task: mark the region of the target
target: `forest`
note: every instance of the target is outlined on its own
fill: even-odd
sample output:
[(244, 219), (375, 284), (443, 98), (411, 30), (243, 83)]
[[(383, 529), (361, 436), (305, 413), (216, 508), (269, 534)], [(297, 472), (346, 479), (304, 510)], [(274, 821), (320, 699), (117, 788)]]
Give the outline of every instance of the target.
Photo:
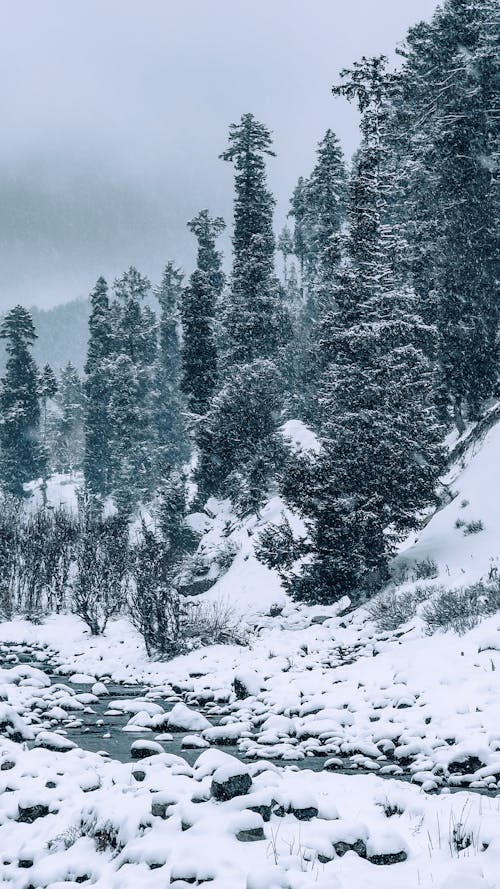
[[(360, 114), (360, 144), (349, 163), (332, 128), (318, 144), (314, 167), (300, 178), (290, 199), (289, 222), (276, 237), (273, 226), (274, 202), (265, 173), (269, 163), (276, 164), (271, 129), (248, 112), (232, 125), (220, 159), (234, 170), (234, 219), (224, 220), (203, 207), (187, 224), (197, 244), (197, 265), (187, 276), (171, 258), (156, 285), (132, 266), (111, 284), (100, 277), (90, 295), (89, 339), (83, 376), (74, 365), (37, 367), (32, 354), (37, 335), (30, 311), (17, 305), (3, 316), (0, 333), (7, 355), (0, 391), (0, 608), (4, 617), (20, 612), (35, 620), (50, 612), (75, 611), (96, 635), (102, 633), (111, 617), (126, 610), (150, 651), (169, 657), (195, 644), (238, 639), (238, 628), (216, 608), (196, 610), (192, 603), (231, 563), (231, 545), (220, 553), (216, 571), (199, 548), (200, 533), (191, 517), (227, 499), (238, 517), (257, 514), (275, 493), (302, 522), (299, 535), (286, 516), (266, 528), (255, 546), (259, 560), (276, 571), (294, 601), (331, 605), (346, 595), (356, 604), (382, 589), (397, 545), (447, 497), (440, 479), (447, 466), (446, 436), (471, 429), (498, 396), (498, 309), (496, 247), (498, 208), (498, 54), (495, 0), (447, 0), (430, 21), (411, 27), (395, 67), (383, 56), (363, 58), (341, 72), (332, 89), (332, 121), (337, 101), (353, 102)], [(73, 508), (48, 502), (46, 491), (55, 477), (76, 481), (77, 501)], [(315, 448), (300, 452), (289, 448), (281, 430), (292, 419), (314, 436)], [(231, 272), (227, 276), (217, 239), (228, 224), (232, 232)]]

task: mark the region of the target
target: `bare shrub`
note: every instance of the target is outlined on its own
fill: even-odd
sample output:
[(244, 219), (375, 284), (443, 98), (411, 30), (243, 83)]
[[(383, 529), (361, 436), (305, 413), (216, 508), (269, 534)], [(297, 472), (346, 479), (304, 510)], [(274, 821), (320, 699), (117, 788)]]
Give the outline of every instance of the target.
[(425, 558), (425, 559), (415, 562), (413, 566), (413, 575), (415, 580), (433, 579), (437, 577), (438, 573), (438, 567), (437, 562), (429, 557)]
[(432, 633), (438, 630), (452, 630), (461, 635), (476, 626), (481, 617), (485, 613), (483, 600), (485, 589), (481, 583), (467, 588), (452, 589), (450, 590), (442, 589), (437, 596), (427, 603), (422, 612), (422, 616), (426, 625), (428, 633)]
[(500, 579), (496, 579), (484, 586), (484, 608), (487, 614), (493, 614), (500, 611)]
[(432, 587), (417, 587), (411, 590), (403, 591), (390, 590), (380, 594), (374, 599), (370, 603), (367, 607), (369, 614), (376, 623), (379, 629), (391, 631), (396, 629), (414, 617), (416, 613), (418, 605), (436, 589)]
[(191, 602), (187, 615), (184, 631), (186, 638), (197, 641), (198, 645), (221, 644), (247, 644), (248, 638), (247, 628), (241, 623), (240, 618), (227, 602), (221, 599), (209, 602)]
[(73, 585), (73, 596), (72, 603), (73, 611), (85, 621), (94, 636), (103, 633), (110, 618), (120, 611), (125, 602), (128, 560), (128, 529), (126, 518), (115, 516), (103, 519), (92, 514), (92, 510), (85, 510), (80, 518), (79, 533), (76, 550), (76, 574)]
[(19, 514), (19, 504), (14, 498), (0, 494), (0, 617), (10, 619), (14, 605), (14, 594), (18, 557), (18, 550), (21, 530)]
[(465, 536), (476, 534), (481, 532), (484, 528), (483, 522), (480, 520), (473, 520), (466, 524), (463, 532)]

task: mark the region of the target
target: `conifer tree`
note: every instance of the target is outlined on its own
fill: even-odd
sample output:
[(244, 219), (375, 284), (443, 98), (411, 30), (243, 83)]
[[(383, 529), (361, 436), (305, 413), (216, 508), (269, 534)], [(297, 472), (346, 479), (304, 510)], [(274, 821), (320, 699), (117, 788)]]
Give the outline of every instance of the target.
[(60, 472), (71, 473), (81, 468), (84, 454), (84, 428), (85, 404), (83, 384), (76, 369), (70, 361), (61, 371), (56, 402), (60, 411), (53, 424), (55, 463), (56, 467)]
[(239, 124), (230, 126), (229, 146), (220, 158), (234, 164), (235, 172), (234, 226), (233, 243), (233, 268), (224, 319), (224, 352), (222, 356), (224, 367), (247, 364), (256, 359), (274, 358), (288, 336), (287, 320), (283, 305), (281, 291), (274, 272), (274, 257), (275, 243), (272, 225), (274, 200), (267, 187), (265, 161), (266, 156), (274, 157), (270, 132), (250, 114), (244, 114)]
[(160, 286), (154, 291), (160, 306), (160, 315), (158, 327), (158, 355), (156, 369), (156, 451), (155, 455), (156, 475), (159, 478), (166, 465), (177, 466), (190, 455), (182, 410), (183, 406), (180, 385), (181, 364), (179, 336), (179, 309), (182, 296), (182, 272), (169, 261), (164, 271)]
[(43, 440), (45, 441), (47, 430), (47, 402), (54, 397), (58, 390), (58, 386), (57, 379), (52, 369), (49, 364), (46, 364), (40, 374), (39, 385), (39, 394), (42, 402), (43, 414)]
[(400, 275), (398, 257), (405, 247), (398, 230), (386, 221), (388, 182), (384, 136), (389, 112), (392, 81), (385, 71), (384, 58), (364, 59), (342, 75), (342, 83), (333, 91), (357, 101), (361, 114), (362, 145), (358, 153), (350, 187), (349, 230), (346, 246), (347, 262), (337, 275), (334, 310), (323, 319), (320, 344), (326, 365), (320, 395), (322, 411), (321, 453), (290, 468), (284, 483), (290, 502), (304, 511), (311, 541), (310, 557), (292, 581), (293, 592), (301, 599), (331, 601), (347, 593), (356, 593), (371, 580), (381, 581), (395, 541), (415, 525), (417, 511), (433, 501), (434, 487), (442, 464), (441, 435), (433, 402), (433, 366), (426, 356), (435, 332), (420, 318), (418, 298)]
[(224, 220), (220, 217), (211, 218), (207, 210), (201, 210), (199, 214), (187, 224), (198, 240), (197, 267), (191, 276), (189, 285), (184, 291), (182, 302), (182, 320), (183, 336), (182, 359), (182, 388), (187, 397), (189, 410), (195, 415), (203, 415), (215, 388), (217, 377), (217, 352), (215, 322), (216, 308), (219, 302), (224, 284), (224, 275), (222, 271), (222, 257), (215, 245), (216, 238), (225, 228)]
[(295, 219), (295, 250), (300, 252), (301, 270), (301, 285), (303, 302), (295, 322), (295, 336), (287, 348), (288, 392), (287, 401), (294, 413), (314, 426), (318, 425), (317, 381), (321, 373), (320, 356), (314, 342), (315, 333), (314, 327), (332, 307), (334, 299), (334, 284), (341, 260), (341, 245), (340, 230), (345, 219), (347, 179), (343, 156), (337, 136), (329, 128), (318, 146), (316, 163), (308, 180), (301, 178), (293, 194), (291, 214)]
[(110, 441), (112, 461), (111, 465), (113, 483), (112, 492), (119, 514), (125, 516), (131, 513), (147, 486), (146, 469), (142, 456), (142, 414), (139, 395), (140, 387), (137, 370), (129, 356), (121, 353), (115, 359), (109, 362), (108, 369), (111, 396), (108, 409), (110, 426), (112, 433)]
[(396, 105), (400, 160), (399, 167), (403, 172), (401, 204), (409, 235), (414, 283), (426, 312), (437, 323), (439, 368), (446, 401), (461, 432), (465, 428), (465, 416), (476, 417), (483, 401), (494, 393), (497, 381), (499, 308), (496, 293), (496, 220), (498, 216), (498, 125), (495, 119), (498, 89), (498, 46), (494, 46), (498, 20), (498, 7), (487, 0), (446, 0), (429, 23), (411, 28), (403, 54), (405, 58)]
[(286, 224), (282, 229), (279, 235), (277, 244), (279, 252), (281, 253), (283, 260), (283, 282), (286, 290), (288, 284), (289, 268), (289, 257), (294, 254), (294, 246), (292, 234), (288, 226)]
[[(218, 387), (211, 400), (208, 412), (197, 428), (197, 442), (200, 452), (198, 479), (202, 492), (237, 495), (248, 505), (256, 504), (264, 491), (273, 470), (275, 449), (273, 436), (277, 420), (276, 380), (278, 375), (276, 361), (281, 361), (283, 348), (290, 331), (288, 315), (284, 307), (282, 290), (274, 272), (273, 198), (267, 187), (265, 157), (274, 155), (269, 131), (250, 114), (244, 114), (239, 124), (230, 126), (229, 148), (220, 156), (235, 166), (233, 258), (232, 274), (223, 317), (222, 341)], [(234, 484), (228, 482), (228, 470)]]
[(90, 296), (91, 310), (89, 321), (89, 337), (87, 357), (85, 368), (86, 377), (84, 385), (85, 399), (85, 448), (83, 466), (86, 485), (92, 495), (106, 496), (111, 490), (111, 455), (110, 446), (111, 430), (109, 416), (109, 401), (111, 396), (108, 375), (108, 362), (114, 345), (114, 341), (107, 283), (101, 276)]
[(23, 485), (37, 477), (43, 469), (43, 456), (38, 439), (40, 416), (38, 372), (30, 350), (36, 338), (36, 334), (30, 313), (21, 306), (16, 306), (5, 314), (0, 327), (0, 337), (6, 341), (7, 360), (5, 374), (1, 381), (0, 396), (0, 474), (4, 492), (20, 498), (24, 495)]
[(156, 439), (155, 432), (155, 370), (157, 359), (157, 330), (155, 314), (143, 302), (151, 286), (149, 280), (138, 272), (134, 267), (130, 267), (114, 284), (115, 299), (113, 307), (114, 320), (113, 339), (113, 351), (107, 367), (110, 381), (109, 415), (111, 432), (112, 492), (120, 512), (129, 513), (140, 499), (145, 499), (152, 493), (155, 478), (154, 449)]

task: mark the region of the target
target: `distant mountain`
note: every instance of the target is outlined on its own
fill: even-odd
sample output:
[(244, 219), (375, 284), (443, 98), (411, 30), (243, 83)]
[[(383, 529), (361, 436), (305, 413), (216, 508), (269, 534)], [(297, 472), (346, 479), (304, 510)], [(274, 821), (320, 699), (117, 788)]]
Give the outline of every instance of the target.
[[(45, 310), (34, 307), (30, 309), (38, 337), (33, 350), (34, 357), (39, 367), (49, 364), (57, 374), (70, 360), (81, 373), (83, 369), (87, 349), (88, 331), (89, 301), (85, 299), (79, 299)], [(0, 372), (3, 372), (5, 364), (5, 347), (3, 341), (0, 341)]]

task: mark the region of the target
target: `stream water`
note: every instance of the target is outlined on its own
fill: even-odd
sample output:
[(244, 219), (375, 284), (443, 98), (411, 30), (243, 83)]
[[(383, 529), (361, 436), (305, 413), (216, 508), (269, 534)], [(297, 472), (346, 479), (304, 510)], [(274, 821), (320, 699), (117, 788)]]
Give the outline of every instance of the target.
[[(107, 695), (100, 697), (98, 701), (70, 716), (68, 722), (51, 727), (52, 732), (61, 729), (66, 737), (82, 748), (124, 762), (132, 761), (131, 746), (135, 740), (154, 741), (157, 733), (139, 728), (133, 732), (123, 730), (132, 714), (124, 712), (112, 714), (114, 701), (141, 700), (157, 703), (167, 712), (173, 708), (174, 702), (156, 695), (145, 697), (150, 690), (142, 686), (106, 682)], [(76, 694), (90, 693), (93, 684), (71, 683), (68, 678), (56, 672), (57, 663), (49, 658), (41, 660), (30, 647), (0, 644), (0, 668), (7, 668), (20, 664), (34, 667), (43, 671), (53, 684), (60, 683), (74, 689)], [(192, 765), (200, 754), (201, 749), (188, 749), (183, 746), (183, 739), (193, 731), (169, 731), (173, 740), (159, 740), (166, 752), (180, 756)], [(322, 771), (327, 757), (314, 755), (298, 760), (271, 760), (275, 765)], [(343, 774), (376, 774), (387, 779), (394, 778), (406, 782), (411, 780), (411, 772), (396, 775), (379, 773), (353, 764), (348, 756), (337, 770)], [(500, 791), (483, 788), (466, 788), (458, 786), (443, 787), (437, 792), (457, 792), (465, 790), (491, 796), (498, 796)], [(211, 747), (219, 748), (245, 762), (253, 761), (241, 754), (237, 745), (212, 743)], [(206, 716), (215, 727), (222, 717), (215, 717), (205, 712)]]

